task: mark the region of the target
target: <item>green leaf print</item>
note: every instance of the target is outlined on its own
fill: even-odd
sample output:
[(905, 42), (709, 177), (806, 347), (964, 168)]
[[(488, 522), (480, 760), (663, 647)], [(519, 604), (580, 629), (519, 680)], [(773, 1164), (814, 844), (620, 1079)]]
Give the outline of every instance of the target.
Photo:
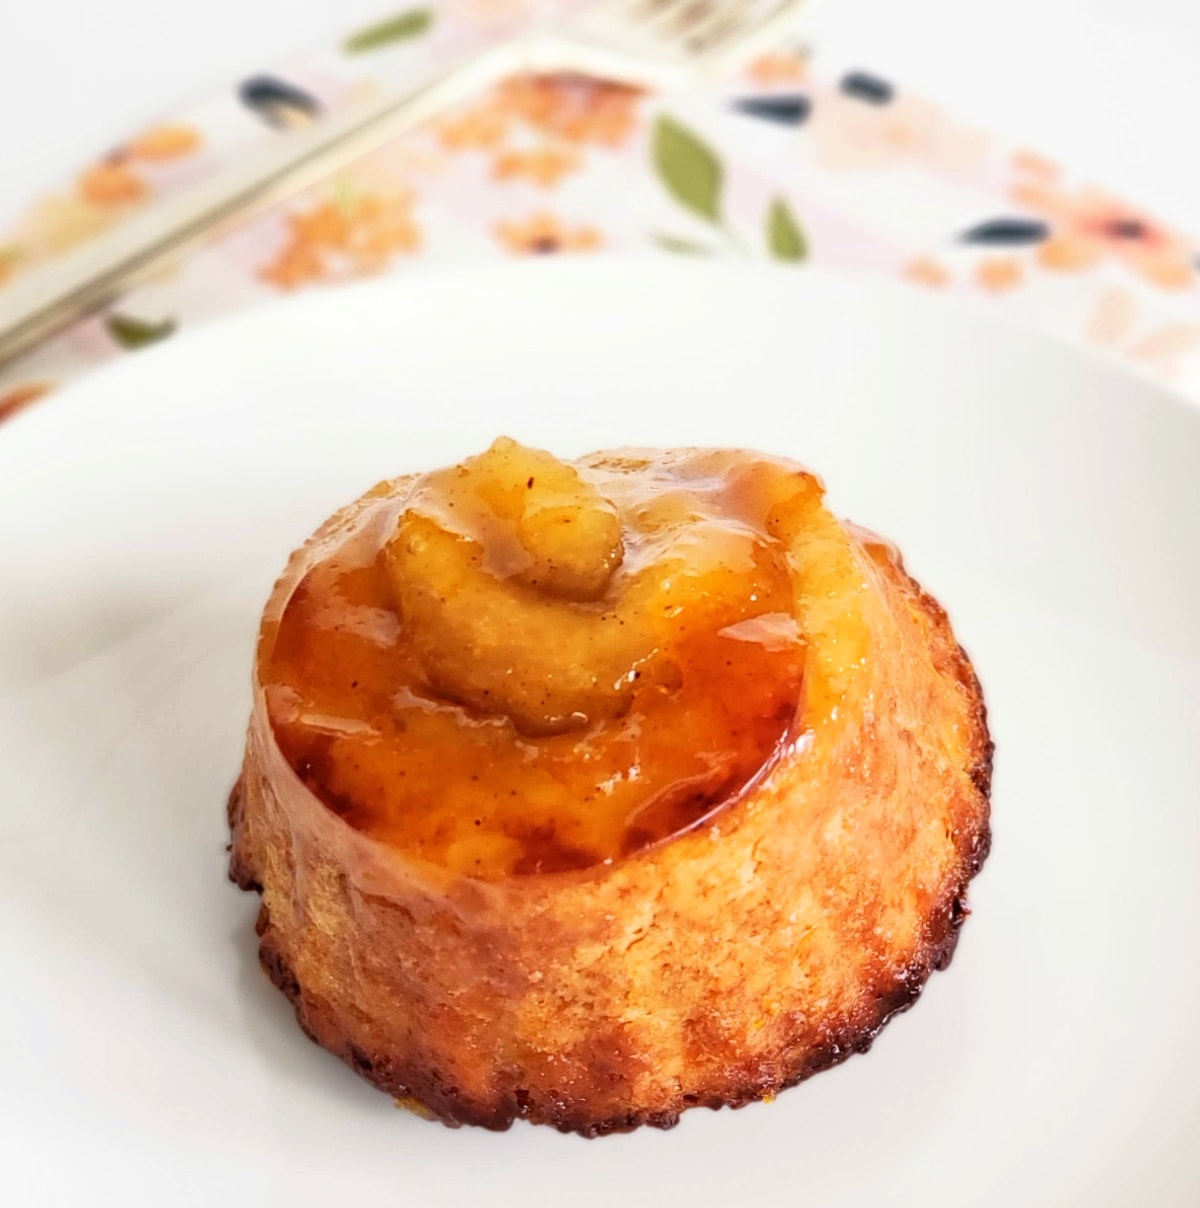
[(767, 242), (771, 255), (778, 260), (793, 262), (800, 262), (807, 258), (808, 252), (807, 240), (802, 229), (783, 199), (777, 197), (772, 203), (767, 216)]
[(342, 44), (346, 54), (360, 54), (380, 49), (425, 33), (433, 23), (433, 13), (427, 9), (412, 9), (364, 28), (351, 36)]
[(128, 350), (136, 350), (164, 340), (174, 333), (177, 327), (177, 321), (169, 317), (156, 323), (117, 313), (108, 316), (105, 321), (106, 330), (116, 343)]
[(656, 233), (651, 236), (655, 244), (660, 248), (671, 253), (685, 255), (713, 255), (713, 249), (705, 245), (665, 233)]
[(679, 203), (710, 222), (719, 223), (721, 219), (721, 198), (724, 176), (722, 164), (710, 148), (692, 133), (673, 119), (663, 114), (656, 122), (653, 138), (653, 157), (655, 169), (665, 185)]

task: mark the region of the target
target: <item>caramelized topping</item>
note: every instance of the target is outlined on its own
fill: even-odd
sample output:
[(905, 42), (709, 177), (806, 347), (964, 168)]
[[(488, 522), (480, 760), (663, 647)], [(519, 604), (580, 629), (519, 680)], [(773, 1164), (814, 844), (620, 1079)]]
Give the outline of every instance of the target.
[[(419, 479), (398, 496), (381, 493), (368, 504), (334, 552), (308, 569), (276, 622), (264, 628), (258, 665), (271, 723), (284, 756), (309, 788), (351, 825), (413, 856), (480, 879), (579, 868), (612, 861), (694, 825), (743, 789), (796, 731), (809, 618), (804, 602), (805, 542), (845, 540), (820, 504), (821, 484), (794, 464), (746, 453), (701, 451), (598, 456), (573, 465), (504, 439), (480, 456)], [(827, 660), (807, 670), (827, 684), (838, 668)]]

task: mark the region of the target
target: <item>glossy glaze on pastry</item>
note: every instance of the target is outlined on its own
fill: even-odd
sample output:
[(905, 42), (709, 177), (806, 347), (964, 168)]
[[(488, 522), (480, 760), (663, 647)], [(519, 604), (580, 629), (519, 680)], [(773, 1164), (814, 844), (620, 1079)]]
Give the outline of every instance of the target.
[(990, 747), (977, 683), (940, 610), (904, 573), (892, 547), (832, 517), (817, 478), (787, 460), (730, 450), (618, 450), (569, 463), (505, 440), (455, 468), (383, 484), (331, 520), (294, 558), (265, 611), (246, 764), (231, 804), (234, 879), (263, 891), (262, 958), (311, 1034), (388, 1091), (449, 1121), (503, 1127), (519, 1116), (587, 1133), (673, 1122), (684, 1107), (761, 1098), (860, 1048), (948, 957), (964, 912), (965, 885), (986, 854)]

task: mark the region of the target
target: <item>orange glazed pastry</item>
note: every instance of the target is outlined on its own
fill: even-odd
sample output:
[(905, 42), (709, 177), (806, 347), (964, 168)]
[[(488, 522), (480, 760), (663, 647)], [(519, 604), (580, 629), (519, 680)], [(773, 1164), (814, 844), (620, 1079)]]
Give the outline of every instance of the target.
[(729, 450), (619, 450), (567, 462), (504, 439), (455, 468), (383, 483), (331, 519), (292, 559), (266, 607), (257, 652), (254, 705), (243, 772), (230, 801), (233, 880), (261, 892), (261, 960), (311, 1037), (400, 1101), (448, 1122), (506, 1128), (517, 1117), (587, 1134), (674, 1123), (689, 1105), (735, 1105), (770, 1095), (861, 1050), (949, 959), (966, 911), (965, 889), (987, 853), (991, 749), (979, 685), (939, 606), (908, 577), (891, 546), (832, 517), (816, 477), (782, 458)]

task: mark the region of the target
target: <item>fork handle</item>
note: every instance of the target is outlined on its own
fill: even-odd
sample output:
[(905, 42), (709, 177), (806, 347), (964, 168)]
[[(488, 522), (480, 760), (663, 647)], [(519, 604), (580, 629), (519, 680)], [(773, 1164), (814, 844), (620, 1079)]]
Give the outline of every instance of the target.
[[(153, 204), (113, 228), (0, 289), (0, 368), (79, 318), (98, 309), (199, 242), (251, 218), (450, 107), (523, 70), (580, 72), (652, 91), (676, 88), (718, 71), (727, 58), (719, 53), (669, 55), (661, 45), (654, 54), (587, 36), (586, 22), (560, 27), (548, 22), (526, 34), (425, 72), (400, 95), (363, 103), (305, 129), (285, 132), (272, 144)], [(777, 0), (773, 13), (756, 23), (754, 39), (738, 36), (738, 53), (783, 25), (807, 0)]]
[(0, 368), (86, 313), (96, 310), (197, 243), (263, 212), (266, 208), (316, 182), (449, 107), (468, 99), (520, 68), (529, 60), (529, 47), (523, 39), (491, 47), (454, 64), (424, 73), (401, 95), (359, 104), (304, 129), (281, 133), (276, 142), (151, 205), (113, 228), (0, 289)]

